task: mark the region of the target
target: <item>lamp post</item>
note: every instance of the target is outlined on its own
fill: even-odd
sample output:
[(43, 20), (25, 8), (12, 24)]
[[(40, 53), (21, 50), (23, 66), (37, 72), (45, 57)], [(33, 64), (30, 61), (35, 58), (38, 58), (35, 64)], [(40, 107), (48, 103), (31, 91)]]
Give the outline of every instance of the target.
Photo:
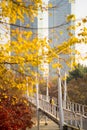
[(47, 82), (46, 93), (46, 99), (48, 102), (49, 98), (49, 94), (48, 83), (48, 75), (47, 78)]
[(37, 55), (37, 65), (36, 78), (36, 105), (37, 109), (36, 107), (37, 113), (36, 111), (37, 117), (37, 130), (39, 130), (39, 85), (38, 80), (39, 82), (38, 77), (38, 53)]
[(60, 69), (59, 67), (58, 69), (58, 103), (59, 107), (58, 105), (59, 109), (59, 113), (60, 125), (60, 130), (63, 130), (64, 120), (63, 108), (62, 103), (62, 93), (61, 82)]
[(67, 91), (66, 78), (66, 73), (65, 71), (65, 75), (64, 86), (64, 108), (66, 108), (66, 104), (67, 96)]
[[(47, 84), (46, 89), (46, 100), (48, 103), (49, 99), (49, 94), (48, 83), (48, 79), (49, 79), (47, 74), (46, 81)], [(45, 119), (45, 125), (49, 124), (47, 122), (47, 116)]]
[[(38, 84), (38, 73), (37, 73), (37, 75), (36, 75), (36, 81), (37, 83), (36, 82), (37, 130), (39, 130), (39, 84)], [(38, 71), (37, 71), (38, 72)]]

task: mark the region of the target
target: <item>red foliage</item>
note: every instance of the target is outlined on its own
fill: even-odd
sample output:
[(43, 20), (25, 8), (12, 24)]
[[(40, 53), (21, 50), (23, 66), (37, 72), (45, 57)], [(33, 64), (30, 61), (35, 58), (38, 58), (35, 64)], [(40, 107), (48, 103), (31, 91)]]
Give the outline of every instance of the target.
[[(16, 130), (20, 129), (22, 130), (26, 130), (26, 126), (27, 127), (31, 128), (33, 124), (32, 119), (31, 121), (32, 113), (31, 107), (24, 102), (25, 100), (26, 99), (22, 99), (22, 101), (19, 101), (13, 105), (12, 106), (12, 102), (13, 98), (11, 97), (7, 98), (2, 98), (0, 104), (0, 130)], [(1, 93), (0, 95), (1, 97)]]

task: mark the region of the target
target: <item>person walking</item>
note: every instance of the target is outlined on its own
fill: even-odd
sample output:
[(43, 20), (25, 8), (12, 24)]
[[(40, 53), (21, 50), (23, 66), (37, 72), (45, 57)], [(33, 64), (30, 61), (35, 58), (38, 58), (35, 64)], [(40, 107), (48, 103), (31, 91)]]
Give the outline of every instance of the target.
[(54, 102), (54, 100), (51, 96), (50, 100), (51, 108), (51, 113), (53, 108)]

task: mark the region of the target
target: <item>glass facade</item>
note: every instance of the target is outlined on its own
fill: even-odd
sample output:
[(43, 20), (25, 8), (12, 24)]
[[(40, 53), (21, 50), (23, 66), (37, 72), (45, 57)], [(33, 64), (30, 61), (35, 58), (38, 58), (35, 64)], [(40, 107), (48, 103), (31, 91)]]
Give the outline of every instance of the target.
[[(56, 47), (57, 45), (62, 43), (63, 42), (68, 40), (69, 38), (68, 32), (67, 30), (68, 26), (72, 23), (67, 23), (66, 19), (67, 15), (68, 15), (72, 13), (72, 4), (68, 1), (70, 0), (49, 0), (49, 3), (52, 3), (52, 8), (49, 9), (49, 40), (50, 38), (52, 42), (51, 45), (50, 43), (51, 47)], [(69, 55), (61, 54), (59, 57), (63, 60), (60, 60), (60, 62), (62, 65), (62, 71), (61, 69), (62, 75), (66, 70), (68, 73), (68, 69), (69, 69), (66, 64), (65, 61), (68, 57), (69, 59)], [(53, 73), (50, 75), (54, 76), (56, 73), (56, 68), (55, 70), (51, 68), (52, 65), (50, 65), (50, 69), (50, 73)], [(54, 62), (59, 62), (56, 60), (54, 60)]]

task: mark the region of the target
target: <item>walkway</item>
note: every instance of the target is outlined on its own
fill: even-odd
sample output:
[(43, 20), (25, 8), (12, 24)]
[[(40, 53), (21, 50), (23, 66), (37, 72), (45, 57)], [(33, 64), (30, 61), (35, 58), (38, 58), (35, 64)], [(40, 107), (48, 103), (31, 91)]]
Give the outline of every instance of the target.
[[(59, 130), (58, 125), (54, 123), (54, 122), (50, 120), (48, 121), (48, 125), (45, 125), (45, 119), (44, 119), (40, 121), (40, 125), (39, 130)], [(37, 130), (37, 126), (35, 126), (30, 130)]]
[[(86, 114), (87, 106), (84, 106), (80, 104), (69, 102), (65, 102), (67, 103), (63, 103), (63, 107), (64, 119), (64, 126), (67, 126), (69, 128), (73, 128), (77, 130), (80, 128), (80, 129), (87, 130), (87, 116)], [(58, 106), (54, 104), (51, 108), (51, 106), (49, 102), (47, 101), (46, 100), (46, 96), (42, 96), (42, 98), (39, 98), (39, 111), (41, 111), (43, 113), (52, 120), (56, 123), (57, 123), (58, 126), (59, 123), (59, 110)], [(34, 97), (28, 97), (29, 101), (36, 107), (36, 96), (32, 96)]]

